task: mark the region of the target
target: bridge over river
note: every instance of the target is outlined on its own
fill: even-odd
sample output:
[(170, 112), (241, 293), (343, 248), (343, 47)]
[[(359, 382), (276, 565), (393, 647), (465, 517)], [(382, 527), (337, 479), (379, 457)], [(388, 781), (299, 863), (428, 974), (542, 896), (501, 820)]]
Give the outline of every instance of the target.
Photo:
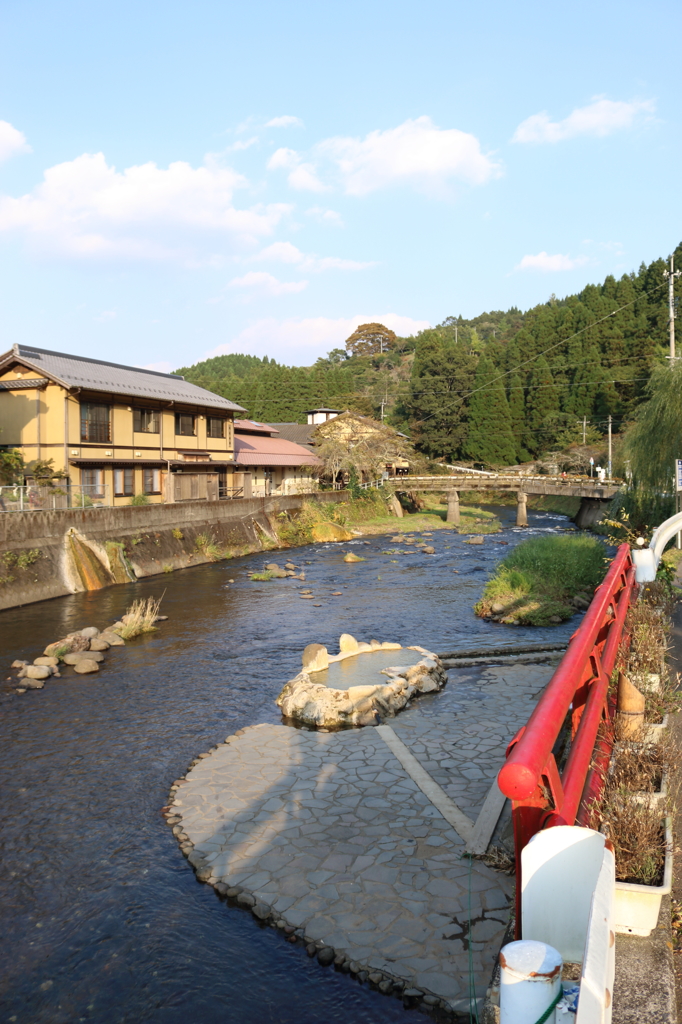
[(584, 478), (537, 475), (470, 473), (462, 472), (449, 475), (407, 476), (393, 478), (385, 482), (397, 491), (435, 491), (448, 494), (447, 521), (459, 525), (459, 495), (461, 491), (504, 491), (517, 492), (517, 526), (527, 526), (527, 494), (550, 495), (581, 498), (581, 506), (575, 518), (576, 524), (581, 528), (589, 527), (599, 519), (606, 503), (610, 502), (623, 484), (610, 480), (602, 482)]

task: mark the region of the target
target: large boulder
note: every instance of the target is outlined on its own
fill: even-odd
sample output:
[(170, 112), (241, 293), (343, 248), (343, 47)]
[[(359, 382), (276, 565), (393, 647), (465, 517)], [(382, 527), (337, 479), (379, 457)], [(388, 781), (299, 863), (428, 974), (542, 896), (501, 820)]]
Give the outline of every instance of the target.
[(354, 535), (343, 527), (335, 523), (328, 522), (314, 524), (311, 531), (313, 542), (323, 542), (346, 541), (354, 539)]
[(340, 652), (348, 653), (351, 652), (356, 653), (359, 649), (359, 645), (357, 640), (350, 634), (345, 633), (340, 636), (339, 643), (339, 648)]
[(99, 629), (93, 626), (80, 630), (80, 635), (85, 637), (89, 639), (93, 639), (98, 637), (100, 633)]
[(76, 652), (65, 655), (63, 659), (64, 663), (75, 667), (80, 661), (85, 660), (91, 661), (97, 663), (104, 660), (104, 655), (100, 652), (88, 651), (86, 652)]
[(327, 648), (322, 645), (316, 643), (307, 645), (303, 652), (302, 659), (302, 670), (305, 672), (313, 672), (327, 669), (329, 665), (329, 656)]
[(96, 652), (103, 652), (109, 649), (110, 643), (100, 637), (96, 637), (90, 641), (90, 650)]
[(125, 640), (116, 633), (106, 631), (99, 635), (101, 636), (97, 639), (101, 642), (106, 642), (110, 647), (117, 646), (125, 646)]
[(99, 664), (90, 658), (81, 658), (74, 666), (74, 671), (80, 674), (89, 674), (99, 671)]
[(354, 563), (364, 561), (365, 559), (351, 552), (345, 554), (343, 561), (347, 563)]
[(72, 634), (47, 646), (44, 651), (44, 656), (61, 658), (65, 654), (89, 649), (90, 639), (77, 634)]
[(47, 678), (52, 674), (52, 670), (50, 667), (42, 665), (28, 665), (23, 669), (23, 674), (27, 679), (43, 680)]

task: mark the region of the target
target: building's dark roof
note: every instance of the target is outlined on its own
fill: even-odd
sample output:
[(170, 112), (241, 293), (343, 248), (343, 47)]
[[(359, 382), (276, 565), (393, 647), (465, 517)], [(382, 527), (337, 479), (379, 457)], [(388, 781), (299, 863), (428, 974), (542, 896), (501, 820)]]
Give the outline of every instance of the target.
[(234, 430), (243, 434), (254, 434), (267, 435), (271, 436), (279, 433), (277, 429), (271, 425), (249, 420), (234, 419)]
[(277, 430), (280, 437), (298, 444), (302, 445), (312, 452), (314, 448), (311, 444), (311, 436), (317, 425), (313, 424), (283, 423), (269, 424)]
[(334, 413), (339, 414), (341, 410), (324, 407), (318, 407), (310, 410), (306, 410), (306, 414), (321, 413)]
[(0, 369), (13, 362), (18, 362), (69, 388), (81, 388), (85, 390), (115, 394), (133, 398), (176, 402), (207, 407), (225, 411), (244, 412), (243, 408), (224, 398), (189, 382), (180, 376), (22, 345), (15, 344), (11, 350), (0, 357)]

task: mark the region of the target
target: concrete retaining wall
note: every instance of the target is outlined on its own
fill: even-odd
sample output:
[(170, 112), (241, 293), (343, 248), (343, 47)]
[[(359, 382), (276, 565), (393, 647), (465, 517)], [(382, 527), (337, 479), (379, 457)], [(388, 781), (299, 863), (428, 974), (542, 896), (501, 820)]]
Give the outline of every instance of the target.
[(126, 582), (129, 578), (149, 576), (215, 560), (216, 546), (230, 558), (277, 546), (277, 516), (284, 513), (294, 517), (305, 501), (336, 502), (348, 500), (348, 492), (336, 491), (292, 496), (179, 503), (163, 505), (132, 506), (0, 514), (0, 610), (88, 589), (81, 580), (68, 537), (74, 535), (94, 552), (102, 566), (102, 583)]

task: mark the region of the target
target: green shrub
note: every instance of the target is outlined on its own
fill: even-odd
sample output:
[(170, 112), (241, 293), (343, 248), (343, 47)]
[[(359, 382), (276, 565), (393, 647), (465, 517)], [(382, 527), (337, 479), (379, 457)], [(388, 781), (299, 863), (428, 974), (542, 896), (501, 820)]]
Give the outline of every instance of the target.
[(595, 537), (581, 535), (533, 537), (521, 543), (500, 563), (475, 607), (477, 614), (486, 617), (494, 615), (504, 622), (518, 622), (531, 625), (545, 625), (570, 618), (576, 611), (570, 600), (579, 594), (587, 599), (602, 579), (606, 570), (604, 545)]
[(274, 575), (270, 570), (266, 570), (262, 572), (257, 572), (250, 575), (249, 578), (252, 581), (269, 581), (276, 577)]
[(592, 590), (603, 578), (605, 571), (605, 551), (603, 543), (594, 537), (580, 534), (576, 536), (552, 536), (534, 537), (522, 542), (500, 563), (508, 569), (519, 569), (543, 581), (543, 586), (548, 587), (559, 597), (577, 593), (586, 589)]
[(144, 506), (150, 504), (148, 496), (144, 493), (140, 493), (133, 496), (130, 501), (130, 505), (135, 506)]

